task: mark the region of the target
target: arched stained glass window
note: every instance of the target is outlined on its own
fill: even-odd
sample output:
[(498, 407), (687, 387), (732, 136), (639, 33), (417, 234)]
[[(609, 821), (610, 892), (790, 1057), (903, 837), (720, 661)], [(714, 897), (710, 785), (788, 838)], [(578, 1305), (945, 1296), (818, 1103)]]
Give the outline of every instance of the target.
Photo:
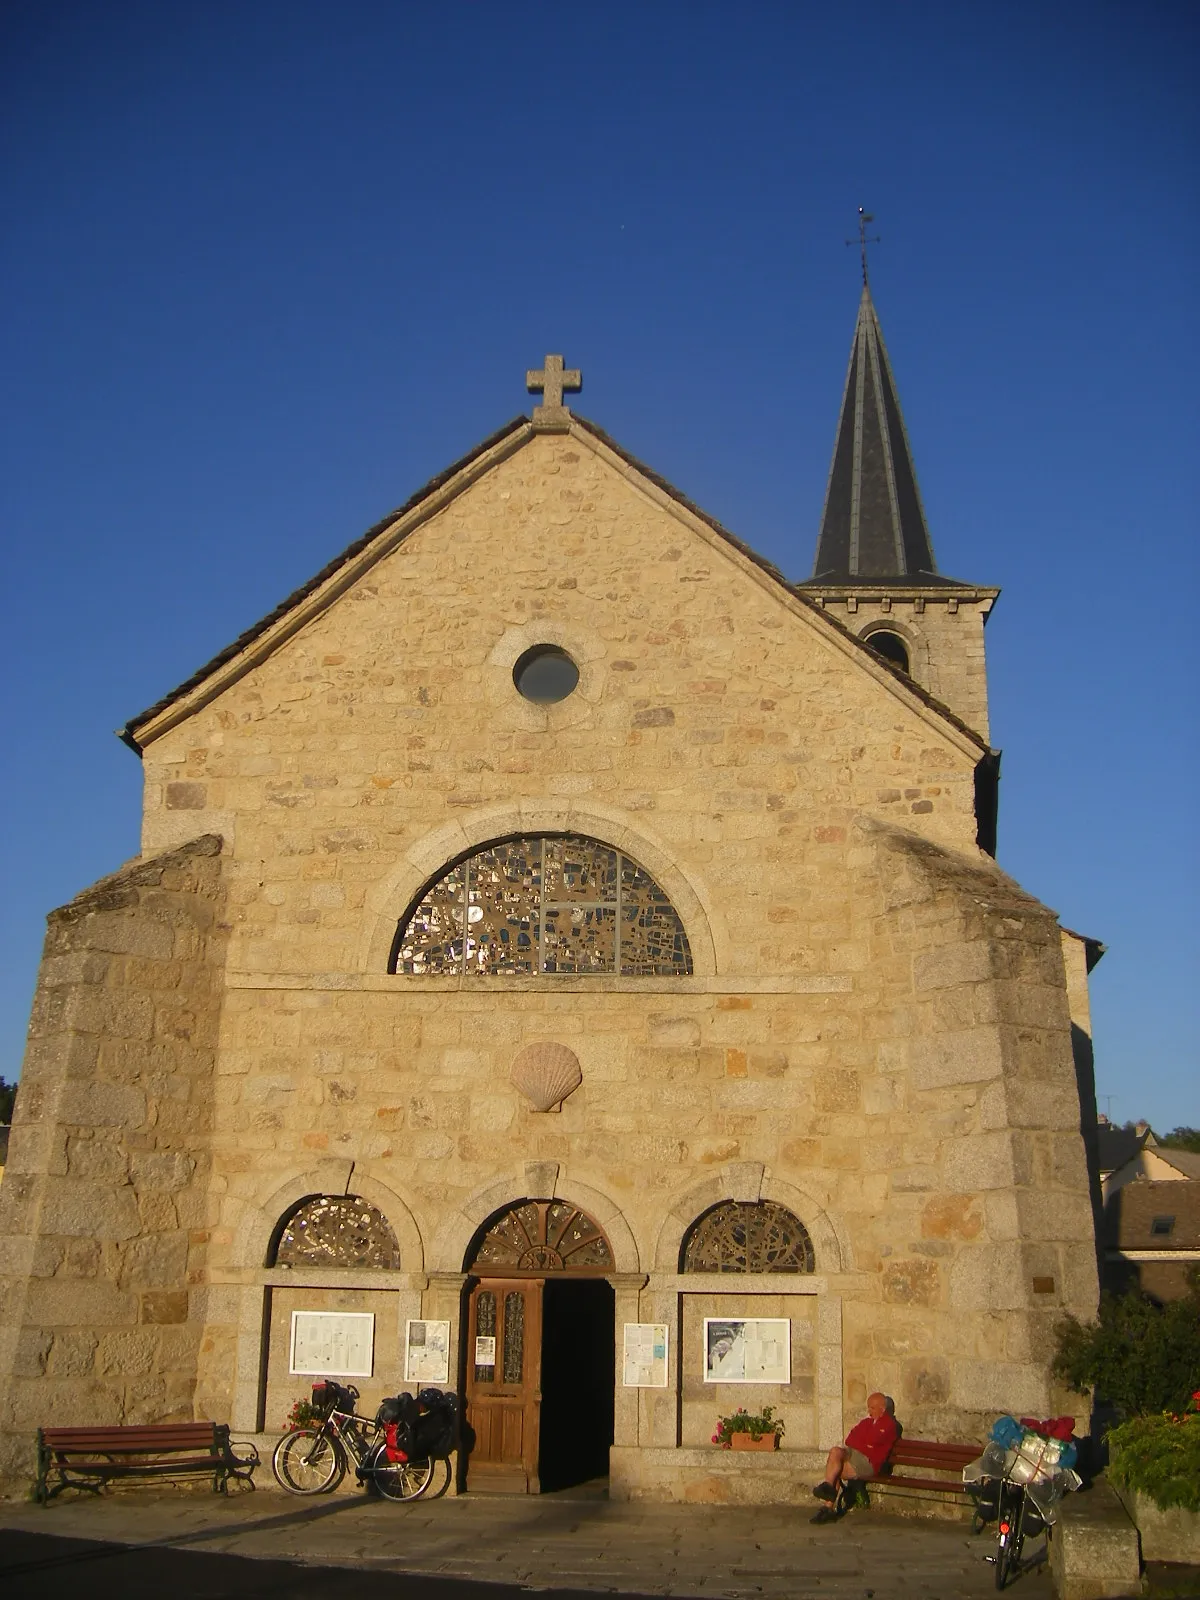
[(681, 1255), (682, 1272), (727, 1273), (811, 1273), (814, 1269), (814, 1256), (810, 1236), (801, 1221), (788, 1209), (772, 1202), (741, 1202), (723, 1201), (696, 1220), (685, 1235)]
[(399, 925), (390, 971), (409, 974), (499, 976), (619, 974), (623, 976), (678, 976), (692, 973), (691, 953), (682, 921), (664, 891), (636, 861), (602, 842), (575, 835), (547, 835), (498, 841), (457, 862), (432, 882)]
[(469, 1270), (490, 1275), (584, 1271), (612, 1271), (613, 1253), (604, 1232), (588, 1214), (566, 1201), (525, 1200), (499, 1214), (484, 1231), (467, 1263)]
[(328, 1268), (384, 1268), (394, 1270), (400, 1268), (400, 1250), (394, 1233), (383, 1213), (358, 1196), (315, 1196), (304, 1201), (286, 1218), (276, 1244), (272, 1264), (280, 1266), (304, 1266)]

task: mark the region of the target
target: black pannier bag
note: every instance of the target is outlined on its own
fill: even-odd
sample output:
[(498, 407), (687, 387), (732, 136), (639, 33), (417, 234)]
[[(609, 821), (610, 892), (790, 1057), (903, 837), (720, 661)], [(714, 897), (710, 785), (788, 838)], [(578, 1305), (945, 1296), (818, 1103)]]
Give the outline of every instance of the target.
[(314, 1408), (323, 1418), (327, 1418), (334, 1409), (352, 1414), (359, 1392), (351, 1386), (344, 1386), (332, 1380), (324, 1380), (313, 1385), (311, 1402)]
[(410, 1392), (403, 1392), (395, 1396), (384, 1399), (379, 1408), (375, 1420), (377, 1425), (383, 1427), (400, 1424), (410, 1428), (420, 1411), (417, 1402)]
[(456, 1394), (429, 1388), (420, 1391), (417, 1398), (423, 1409), (412, 1430), (412, 1448), (410, 1453), (414, 1459), (428, 1458), (436, 1460), (447, 1458), (456, 1446), (458, 1433), (458, 1398)]

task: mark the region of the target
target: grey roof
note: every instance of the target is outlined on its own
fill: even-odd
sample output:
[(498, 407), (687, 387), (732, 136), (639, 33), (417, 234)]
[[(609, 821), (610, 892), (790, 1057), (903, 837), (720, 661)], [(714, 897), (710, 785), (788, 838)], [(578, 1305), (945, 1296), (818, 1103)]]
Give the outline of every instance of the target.
[(1099, 1169), (1102, 1173), (1112, 1172), (1123, 1166), (1141, 1151), (1147, 1141), (1149, 1129), (1138, 1132), (1132, 1127), (1115, 1126), (1110, 1123), (1100, 1123), (1097, 1129)]
[(1200, 1179), (1200, 1154), (1155, 1143), (1153, 1154), (1191, 1179)]
[(902, 579), (906, 585), (949, 585), (955, 582), (938, 574), (895, 384), (877, 316), (868, 288), (864, 287), (858, 313), (811, 583), (818, 585)]

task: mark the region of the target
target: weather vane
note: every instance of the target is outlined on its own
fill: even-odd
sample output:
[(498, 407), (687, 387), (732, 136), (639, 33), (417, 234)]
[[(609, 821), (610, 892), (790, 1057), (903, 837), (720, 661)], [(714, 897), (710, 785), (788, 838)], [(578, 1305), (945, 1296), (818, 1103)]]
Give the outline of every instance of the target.
[[(858, 230), (859, 236), (857, 241), (860, 247), (864, 288), (868, 288), (868, 277), (867, 244), (874, 242), (881, 242), (881, 235), (867, 236), (866, 227), (874, 221), (873, 215), (865, 213), (864, 208), (860, 206), (858, 210)], [(855, 239), (849, 239), (844, 242), (849, 246), (855, 243)]]

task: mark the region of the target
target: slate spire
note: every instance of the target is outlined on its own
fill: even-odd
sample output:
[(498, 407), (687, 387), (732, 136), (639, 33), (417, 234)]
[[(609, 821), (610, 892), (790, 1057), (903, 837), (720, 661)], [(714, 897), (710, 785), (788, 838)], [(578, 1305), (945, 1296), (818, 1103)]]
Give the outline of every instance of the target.
[(870, 291), (864, 281), (824, 507), (812, 583), (873, 582), (940, 583), (919, 491), (894, 380)]

